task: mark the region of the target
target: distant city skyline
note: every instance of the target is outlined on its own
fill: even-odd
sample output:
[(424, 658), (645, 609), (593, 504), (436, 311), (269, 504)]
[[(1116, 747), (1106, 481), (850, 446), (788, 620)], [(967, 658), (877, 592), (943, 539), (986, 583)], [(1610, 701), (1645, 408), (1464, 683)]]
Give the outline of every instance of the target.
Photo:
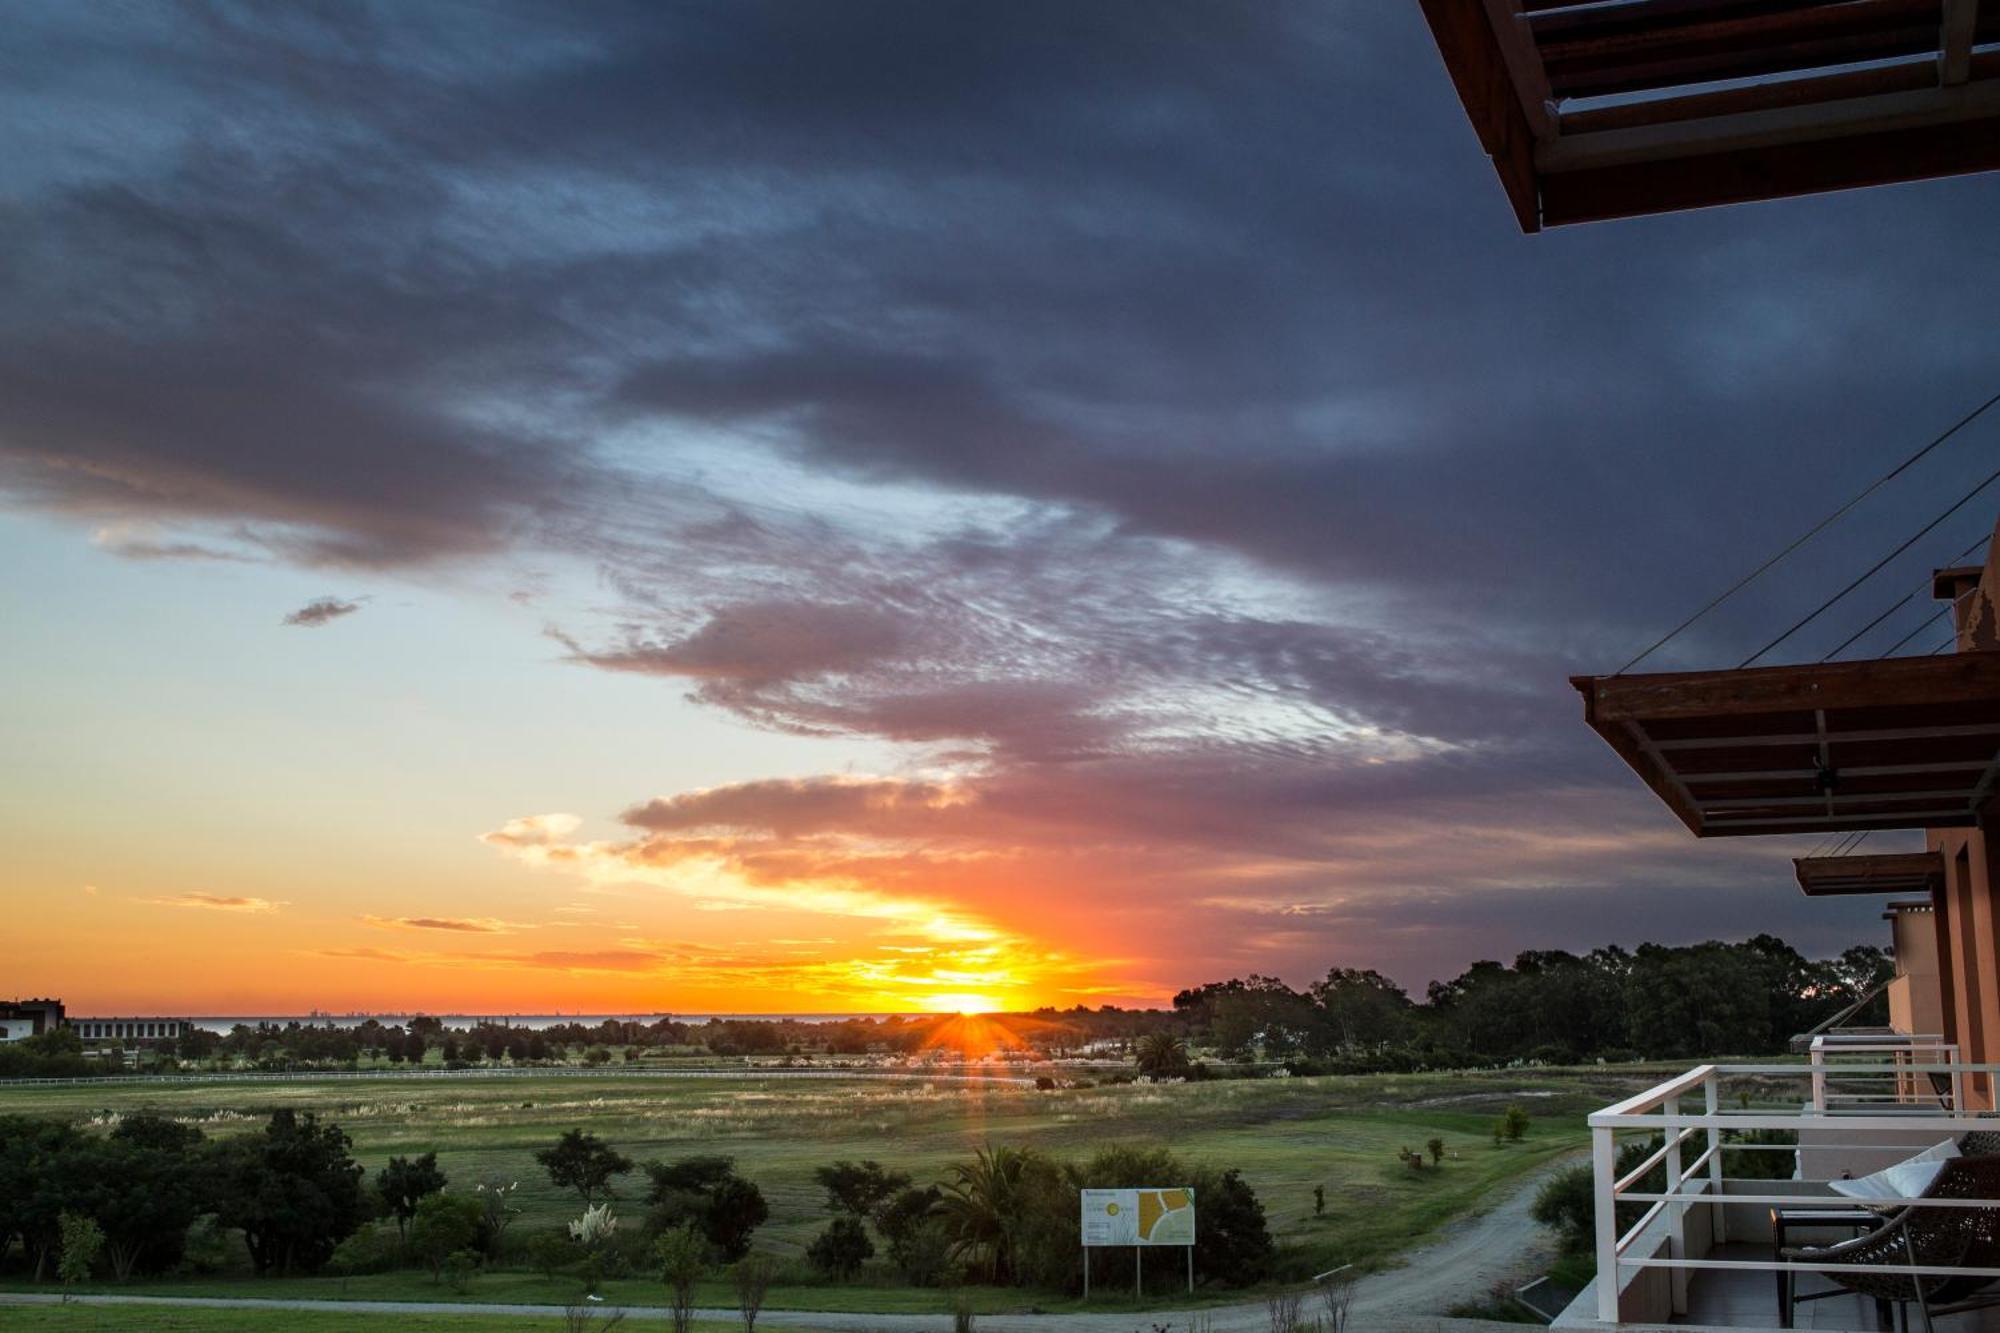
[[(1886, 939), (1874, 899), (1806, 903), (1789, 870), (1812, 840), (1694, 841), (1582, 724), (1568, 674), (1607, 671), (2000, 386), (2000, 269), (1965, 262), (2000, 211), (2000, 177), (1980, 176), (1520, 236), (1413, 5), (725, 5), (335, 9), (326, 11), (28, 6), (13, 16), (0, 91), (13, 132), (0, 229), (0, 615), (4, 644), (0, 986), (99, 1013), (936, 1011), (1165, 1003), (1177, 987), (1257, 971), (1302, 984), (1334, 965), (1378, 968), (1409, 988), (1521, 950), (1778, 933), (1810, 953)], [(1958, 438), (1646, 667), (1731, 665), (1990, 470), (2000, 420)], [(1993, 525), (1984, 501), (1946, 524), (1785, 653), (1812, 661)], [(1918, 595), (1849, 652), (1881, 651), (1934, 609)]]

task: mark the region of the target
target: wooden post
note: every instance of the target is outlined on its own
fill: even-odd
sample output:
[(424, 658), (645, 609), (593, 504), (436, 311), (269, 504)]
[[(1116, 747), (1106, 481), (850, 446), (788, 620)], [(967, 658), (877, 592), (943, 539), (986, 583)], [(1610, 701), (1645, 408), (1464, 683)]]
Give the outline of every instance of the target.
[(1193, 1257), (1195, 1248), (1191, 1244), (1187, 1249), (1187, 1289), (1189, 1294), (1193, 1294), (1194, 1288)]
[(1084, 1301), (1088, 1302), (1090, 1291), (1090, 1247), (1086, 1244), (1084, 1251), (1083, 1296)]
[(1143, 1246), (1135, 1245), (1135, 1293), (1139, 1299), (1143, 1299)]

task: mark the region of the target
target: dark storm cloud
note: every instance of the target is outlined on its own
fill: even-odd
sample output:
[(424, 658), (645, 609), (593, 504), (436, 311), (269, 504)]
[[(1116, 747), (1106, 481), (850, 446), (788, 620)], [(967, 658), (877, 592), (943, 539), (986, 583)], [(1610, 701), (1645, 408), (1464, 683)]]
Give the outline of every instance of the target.
[[(1260, 855), (1296, 858), (1287, 903), (1329, 899), (1367, 846), (1362, 822), (1471, 821), (1504, 842), (1508, 804), (1569, 822), (1584, 851), (1552, 873), (1580, 894), (1669, 872), (1693, 847), (1642, 856), (1594, 831), (1650, 838), (1664, 819), (1577, 723), (1567, 672), (1607, 668), (1992, 389), (2000, 272), (1976, 258), (2000, 191), (1988, 176), (1519, 237), (1412, 4), (689, 4), (685, 5), (161, 9), (125, 22), (79, 7), (31, 13), (0, 58), (24, 126), (0, 230), (0, 491), (10, 503), (105, 526), (114, 552), (384, 568), (571, 557), (593, 564), (620, 604), (555, 632), (582, 664), (657, 676), (762, 727), (893, 740), (976, 779), (972, 805), (891, 809), (935, 823), (979, 815), (1030, 844), (1197, 848), (1173, 889), (1198, 898)], [(1955, 496), (1999, 433), (1972, 431), (1661, 659), (1726, 664)], [(1499, 902), (1474, 846), (1416, 873), (1377, 847), (1384, 879), (1450, 901)], [(1812, 657), (1981, 530), (1970, 511), (1890, 571), (1879, 599), (1793, 648)], [(1756, 858), (1710, 858), (1732, 885), (1769, 874)]]

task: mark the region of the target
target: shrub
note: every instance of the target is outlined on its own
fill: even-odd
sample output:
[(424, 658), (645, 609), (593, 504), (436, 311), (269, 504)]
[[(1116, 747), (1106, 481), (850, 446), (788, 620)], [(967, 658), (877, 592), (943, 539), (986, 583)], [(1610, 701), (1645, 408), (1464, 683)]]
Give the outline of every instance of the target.
[(453, 1291), (462, 1294), (468, 1290), (472, 1279), (482, 1269), (483, 1257), (476, 1251), (468, 1248), (454, 1251), (443, 1261), (443, 1270)]
[(1526, 1110), (1517, 1104), (1510, 1104), (1501, 1116), (1501, 1128), (1505, 1138), (1511, 1141), (1518, 1141), (1523, 1138), (1529, 1126), (1530, 1118)]
[(890, 1255), (899, 1275), (910, 1285), (922, 1288), (942, 1286), (955, 1279), (958, 1270), (954, 1261), (952, 1239), (945, 1225), (937, 1218), (928, 1218), (907, 1230), (898, 1241), (892, 1242)]
[(1434, 1165), (1441, 1164), (1445, 1150), (1445, 1143), (1442, 1137), (1432, 1136), (1427, 1142), (1426, 1146), (1432, 1161)]
[[(402, 1257), (401, 1241), (394, 1228), (382, 1222), (371, 1222), (364, 1225), (337, 1245), (329, 1261), (329, 1267), (336, 1273), (346, 1276), (371, 1274), (389, 1271), (398, 1265)], [(190, 1240), (190, 1257), (194, 1254)]]
[(1537, 1193), (1531, 1211), (1534, 1220), (1555, 1230), (1560, 1248), (1569, 1253), (1586, 1251), (1592, 1246), (1594, 1234), (1594, 1175), (1591, 1166), (1580, 1164), (1561, 1169), (1546, 1180)]
[(410, 1225), (409, 1240), (411, 1251), (430, 1268), (434, 1281), (442, 1279), (449, 1258), (458, 1251), (475, 1249), (481, 1238), (484, 1221), (484, 1209), (480, 1201), (473, 1196), (438, 1193), (422, 1198), (417, 1205)]
[(858, 1218), (844, 1214), (835, 1217), (807, 1249), (806, 1257), (816, 1270), (836, 1279), (850, 1278), (874, 1253), (874, 1246)]
[(546, 1278), (553, 1280), (568, 1271), (580, 1257), (580, 1250), (565, 1232), (552, 1230), (534, 1234), (529, 1241), (528, 1250), (529, 1263)]

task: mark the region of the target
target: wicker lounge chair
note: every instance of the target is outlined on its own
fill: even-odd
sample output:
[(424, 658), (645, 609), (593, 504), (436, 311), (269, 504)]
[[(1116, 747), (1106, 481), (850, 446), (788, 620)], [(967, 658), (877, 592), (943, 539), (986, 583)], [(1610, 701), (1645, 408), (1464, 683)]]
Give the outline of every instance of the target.
[[(1988, 1135), (1980, 1135), (1970, 1146), (1975, 1154), (1949, 1160), (1920, 1198), (1996, 1200), (1988, 1207), (1905, 1207), (1886, 1214), (1882, 1225), (1864, 1235), (1828, 1246), (1792, 1246), (1779, 1250), (1780, 1258), (1797, 1263), (2000, 1269), (2000, 1156), (1986, 1152)], [(1910, 1329), (1909, 1305), (1915, 1304), (1928, 1331), (1933, 1317), (2000, 1304), (1994, 1278), (1971, 1275), (1913, 1277), (1904, 1273), (1823, 1272), (1821, 1276), (1841, 1289), (1899, 1307), (1903, 1329)], [(1782, 1315), (1784, 1327), (1792, 1327), (1793, 1306), (1816, 1296), (1798, 1297), (1788, 1286)]]

